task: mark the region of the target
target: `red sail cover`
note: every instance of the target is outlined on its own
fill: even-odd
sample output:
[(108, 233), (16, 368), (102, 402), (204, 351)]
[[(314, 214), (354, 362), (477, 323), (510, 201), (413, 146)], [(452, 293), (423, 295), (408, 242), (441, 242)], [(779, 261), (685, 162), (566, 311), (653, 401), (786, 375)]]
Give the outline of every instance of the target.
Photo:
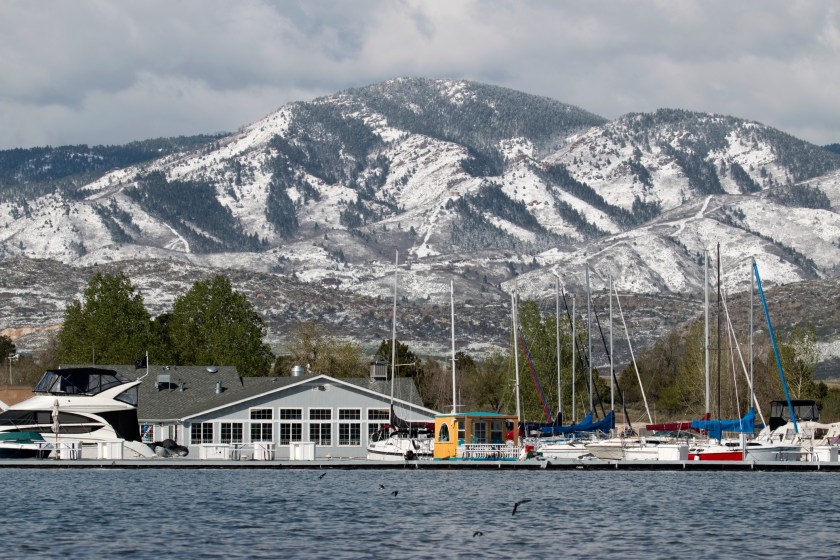
[[(691, 429), (691, 421), (686, 421), (684, 422), (678, 422), (655, 424), (649, 424), (645, 426), (648, 431), (686, 431)], [(705, 421), (710, 419), (710, 413), (706, 413), (701, 420)]]

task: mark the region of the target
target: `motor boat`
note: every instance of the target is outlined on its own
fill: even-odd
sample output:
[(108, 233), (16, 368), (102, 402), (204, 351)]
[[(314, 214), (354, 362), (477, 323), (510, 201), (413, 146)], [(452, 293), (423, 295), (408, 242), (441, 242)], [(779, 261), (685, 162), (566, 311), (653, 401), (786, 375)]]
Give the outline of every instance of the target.
[(400, 431), (395, 431), (389, 434), (385, 433), (380, 434), (379, 438), (371, 441), (367, 447), (367, 459), (381, 461), (428, 460), (433, 459), (433, 441), (431, 434), (425, 435)]
[(6, 432), (0, 434), (0, 459), (20, 459), (43, 458), (47, 457), (53, 449), (53, 445), (49, 443), (37, 432)]
[(586, 448), (586, 442), (579, 440), (569, 439), (567, 440), (539, 441), (537, 448), (537, 452), (538, 456), (546, 459), (569, 460), (575, 460), (594, 457), (590, 451)]
[(137, 406), (140, 380), (129, 380), (112, 370), (90, 367), (47, 370), (34, 389), (34, 396), (11, 407), (0, 415), (0, 434), (31, 432), (39, 434), (44, 440), (53, 445), (56, 453), (68, 448), (84, 458), (96, 458), (99, 444), (122, 442), (126, 458), (155, 457), (154, 451), (140, 440)]

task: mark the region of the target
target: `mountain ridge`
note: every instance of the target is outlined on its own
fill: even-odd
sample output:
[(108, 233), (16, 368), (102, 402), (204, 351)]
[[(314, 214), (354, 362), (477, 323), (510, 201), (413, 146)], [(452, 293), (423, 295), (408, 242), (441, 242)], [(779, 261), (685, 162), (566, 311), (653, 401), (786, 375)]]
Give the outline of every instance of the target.
[(236, 269), (274, 275), (360, 297), (377, 298), (387, 294), (395, 250), (410, 262), (402, 294), (419, 303), (442, 297), (453, 278), (459, 299), (489, 305), (505, 301), (514, 288), (525, 297), (540, 298), (551, 292), (558, 274), (566, 290), (582, 292), (584, 267), (592, 269), (593, 290), (604, 290), (610, 275), (624, 294), (669, 294), (684, 298), (702, 289), (702, 253), (721, 241), (725, 289), (738, 293), (750, 285), (745, 263), (755, 256), (768, 286), (835, 277), (840, 260), (840, 155), (754, 122), (734, 117), (670, 109), (624, 115), (612, 121), (552, 99), (469, 81), (400, 78), (304, 102), (291, 103), (238, 131), (106, 172), (93, 180), (31, 184), (14, 184), (0, 176), (0, 258), (52, 259), (81, 269), (139, 260), (170, 261), (201, 269)]

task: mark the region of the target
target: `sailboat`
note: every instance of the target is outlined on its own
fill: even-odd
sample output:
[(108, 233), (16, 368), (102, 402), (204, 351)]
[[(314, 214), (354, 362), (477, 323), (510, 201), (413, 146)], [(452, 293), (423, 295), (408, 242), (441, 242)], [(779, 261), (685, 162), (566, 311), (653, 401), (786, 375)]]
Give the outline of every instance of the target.
[[(559, 303), (560, 297), (559, 276), (556, 280), (556, 305), (558, 373), (558, 422), (554, 425), (541, 428), (542, 436), (549, 439), (541, 439), (538, 452), (545, 459), (576, 459), (592, 457), (592, 452), (587, 447), (586, 441), (578, 440), (578, 435), (586, 433), (593, 435), (599, 432), (606, 433), (610, 432), (615, 426), (613, 409), (600, 420), (594, 419), (593, 392), (593, 376), (591, 358), (589, 361), (589, 402), (590, 408), (583, 421), (577, 422), (575, 416), (575, 394), (576, 335), (574, 319), (575, 313), (575, 298), (572, 299), (572, 314), (570, 318), (572, 325), (572, 424), (567, 426), (562, 426), (562, 400), (560, 374), (561, 364), (560, 360), (559, 313)], [(588, 317), (592, 315), (589, 286), (588, 267), (586, 273)], [(589, 332), (589, 354), (591, 357), (591, 318), (588, 322)]]
[[(755, 432), (756, 400), (752, 375), (747, 378), (750, 388), (751, 406), (742, 418), (733, 420), (712, 420), (708, 419), (691, 421), (691, 428), (706, 431), (709, 438), (705, 443), (694, 446), (689, 452), (688, 460), (713, 460), (736, 461), (747, 460), (764, 461), (799, 460), (800, 446), (798, 441), (774, 441), (772, 437), (751, 438)], [(772, 327), (764, 296), (756, 263), (752, 259), (751, 268), (752, 280), (750, 298), (750, 370), (752, 370), (753, 294), (752, 287), (757, 284), (778, 366), (783, 386), (787, 396), (787, 387), (779, 358)], [(740, 433), (740, 439), (727, 439), (722, 436), (724, 432)], [(718, 301), (720, 306), (720, 259), (718, 246)], [(794, 431), (797, 432), (795, 409), (791, 406)], [(707, 367), (707, 417), (708, 413), (708, 365)], [(732, 328), (724, 300), (728, 326)], [(720, 327), (717, 335), (720, 337)], [(720, 368), (720, 358), (717, 367)]]
[(396, 375), (396, 313), (399, 257), (396, 251), (394, 277), (394, 293), (391, 348), (391, 373), (389, 423), (384, 429), (388, 431), (383, 433), (383, 437), (369, 441), (367, 448), (367, 459), (379, 461), (402, 461), (424, 459), (431, 459), (433, 455), (433, 439), (432, 435), (433, 425), (425, 422), (419, 423), (405, 421), (397, 416), (394, 407), (394, 390)]
[[(433, 451), (435, 460), (519, 460), (527, 457), (529, 448), (521, 446), (519, 437), (520, 415), (518, 357), (516, 359), (516, 416), (490, 412), (458, 412), (457, 408), (455, 379), (454, 316), (454, 297), (452, 303), (453, 405), (451, 414), (438, 414), (435, 418)], [(515, 330), (517, 324), (515, 295), (512, 293), (512, 322)]]

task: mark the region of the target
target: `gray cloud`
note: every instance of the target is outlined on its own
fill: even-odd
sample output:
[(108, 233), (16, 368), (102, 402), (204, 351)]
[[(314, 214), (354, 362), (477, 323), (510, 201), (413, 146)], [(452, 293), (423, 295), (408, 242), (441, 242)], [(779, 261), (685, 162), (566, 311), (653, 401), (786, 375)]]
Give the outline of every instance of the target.
[(840, 13), (831, 0), (799, 1), (617, 1), (607, 2), (467, 0), (414, 0), (334, 2), (249, 0), (233, 3), (219, 0), (143, 1), (82, 0), (78, 2), (4, 0), (0, 10), (0, 148), (77, 143), (120, 143), (142, 138), (232, 130), (260, 118), (287, 102), (306, 99), (399, 76), (450, 77), (483, 81), (555, 98), (610, 118), (629, 112), (671, 107), (730, 114), (759, 121), (820, 144), (840, 141), (840, 111), (835, 98), (840, 79)]

